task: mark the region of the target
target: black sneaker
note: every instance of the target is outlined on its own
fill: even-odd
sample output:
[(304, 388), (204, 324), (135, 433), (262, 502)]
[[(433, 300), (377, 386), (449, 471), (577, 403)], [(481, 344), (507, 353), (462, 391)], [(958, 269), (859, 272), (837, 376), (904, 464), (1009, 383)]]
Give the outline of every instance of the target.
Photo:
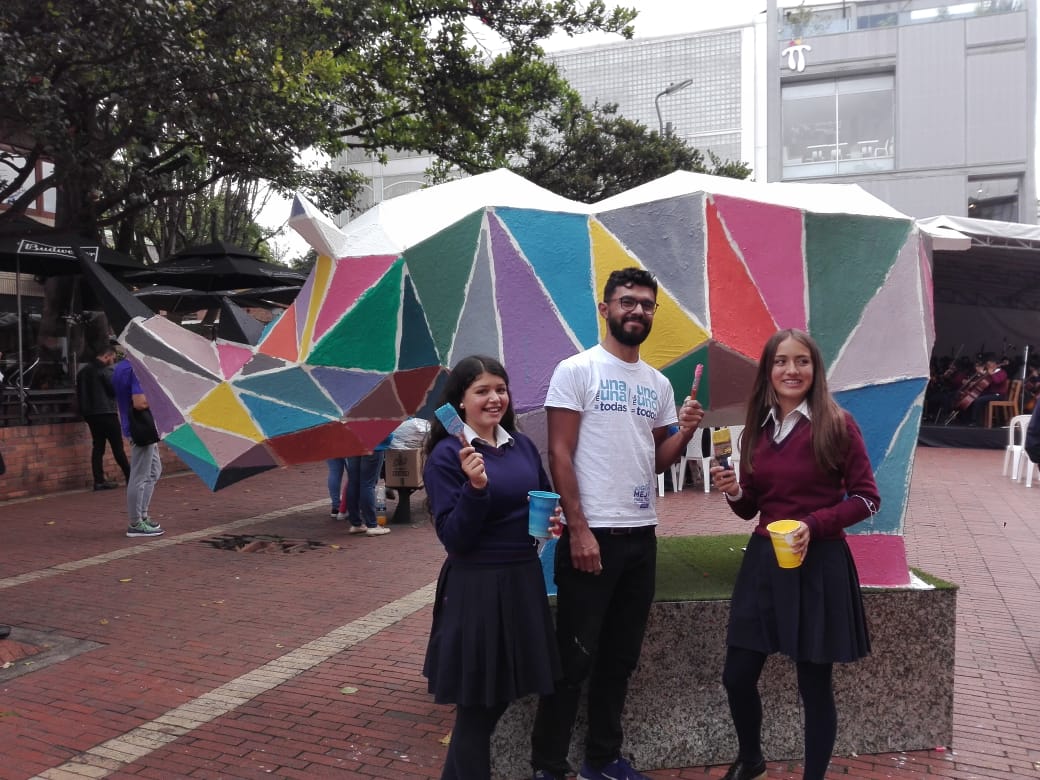
[(103, 482), (98, 482), (94, 483), (93, 488), (94, 491), (109, 490), (118, 488), (118, 483), (114, 481), (105, 481)]
[(724, 775), (723, 780), (761, 780), (766, 777), (767, 768), (764, 760), (760, 760), (756, 763), (750, 764), (738, 759), (730, 767), (726, 774)]

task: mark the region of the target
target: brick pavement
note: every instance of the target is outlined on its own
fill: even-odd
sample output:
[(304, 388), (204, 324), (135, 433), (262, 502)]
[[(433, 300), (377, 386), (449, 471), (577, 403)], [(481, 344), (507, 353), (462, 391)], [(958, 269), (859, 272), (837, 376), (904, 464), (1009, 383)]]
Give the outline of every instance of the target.
[[(168, 533), (159, 540), (126, 539), (122, 491), (68, 493), (31, 501), (0, 503), (0, 619), (16, 627), (10, 643), (31, 641), (46, 650), (0, 670), (0, 778), (236, 778), (275, 777), (438, 778), (453, 712), (430, 701), (421, 672), (432, 590), (443, 553), (428, 523), (421, 520), (422, 493), (413, 497), (415, 523), (378, 538), (350, 536), (327, 516), (323, 463), (267, 473), (212, 495), (193, 474), (163, 478), (152, 506)], [(1000, 476), (1002, 451), (919, 449), (906, 528), (910, 563), (959, 584), (954, 744), (945, 750), (834, 759), (832, 778), (1040, 778), (1040, 595), (1037, 521), (1040, 487), (1027, 489)], [(689, 489), (661, 501), (662, 533), (739, 532), (747, 527), (720, 506), (721, 497)], [(324, 542), (322, 547), (298, 554), (249, 554), (215, 549), (205, 542), (225, 534), (261, 534)], [(695, 767), (651, 772), (653, 778), (719, 778), (725, 767)], [(788, 762), (770, 764), (769, 778), (798, 778), (799, 766)]]

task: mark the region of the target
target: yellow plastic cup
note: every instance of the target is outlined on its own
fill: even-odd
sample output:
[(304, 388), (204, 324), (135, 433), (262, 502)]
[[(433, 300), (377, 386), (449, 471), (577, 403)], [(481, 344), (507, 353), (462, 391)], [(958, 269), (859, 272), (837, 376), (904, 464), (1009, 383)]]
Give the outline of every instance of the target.
[(799, 521), (791, 519), (773, 521), (766, 526), (770, 534), (778, 565), (782, 568), (796, 568), (800, 566), (802, 561), (800, 556), (792, 550), (793, 533), (799, 526)]

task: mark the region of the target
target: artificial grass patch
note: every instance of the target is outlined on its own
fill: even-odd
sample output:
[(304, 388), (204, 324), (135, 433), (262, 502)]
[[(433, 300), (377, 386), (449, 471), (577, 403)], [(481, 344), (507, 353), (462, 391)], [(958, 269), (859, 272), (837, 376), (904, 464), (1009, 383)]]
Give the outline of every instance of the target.
[(744, 549), (749, 539), (749, 534), (708, 536), (658, 537), (657, 574), (655, 601), (679, 601), (728, 600), (731, 596), (736, 577), (744, 555)]

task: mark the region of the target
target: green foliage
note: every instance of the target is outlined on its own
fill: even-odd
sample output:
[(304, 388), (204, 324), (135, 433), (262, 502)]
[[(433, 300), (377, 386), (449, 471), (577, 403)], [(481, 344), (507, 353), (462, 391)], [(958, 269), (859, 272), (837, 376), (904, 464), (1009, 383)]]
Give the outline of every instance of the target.
[[(11, 199), (16, 213), (47, 188), (59, 187), (59, 223), (95, 236), (103, 227), (119, 227), (121, 237), (130, 234), (124, 223), (163, 199), (193, 194), (225, 179), (270, 181), (280, 191), (308, 190), (326, 212), (345, 209), (357, 193), (358, 179), (324, 170), (311, 171), (297, 163), (301, 150), (314, 149), (331, 158), (353, 147), (377, 154), (389, 148), (433, 153), (460, 165), (470, 162), (476, 146), (503, 160), (526, 135), (527, 121), (561, 95), (563, 84), (541, 57), (538, 41), (558, 30), (573, 34), (598, 29), (629, 35), (632, 13), (618, 8), (608, 12), (602, 0), (222, 0), (184, 0), (168, 3), (133, 0), (7, 0), (0, 4), (0, 45), (5, 75), (0, 81), (0, 133), (16, 150), (0, 153), (0, 198)], [(477, 47), (470, 28), (493, 32), (503, 39), (503, 52), (492, 56)], [(53, 172), (32, 182), (28, 175), (44, 160), (53, 162)]]

